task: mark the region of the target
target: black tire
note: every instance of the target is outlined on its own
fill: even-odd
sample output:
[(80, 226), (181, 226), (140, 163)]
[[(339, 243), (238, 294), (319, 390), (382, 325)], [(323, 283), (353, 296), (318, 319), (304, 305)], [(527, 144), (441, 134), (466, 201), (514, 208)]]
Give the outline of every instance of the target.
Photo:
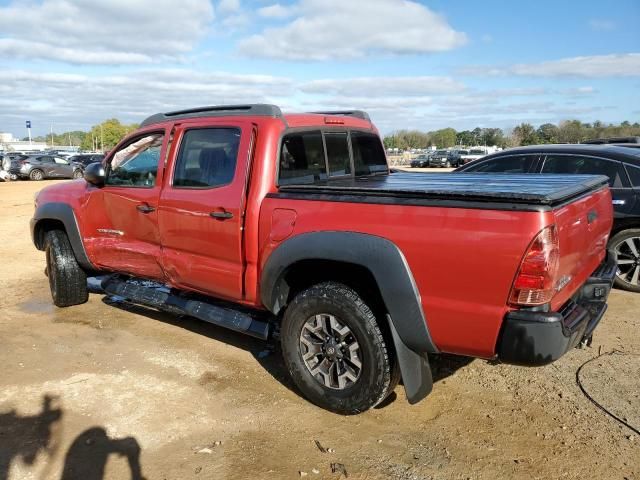
[[(354, 290), (340, 283), (326, 282), (311, 287), (299, 293), (287, 308), (282, 321), (281, 336), (281, 344), (284, 359), (293, 380), (304, 396), (315, 404), (325, 409), (342, 414), (355, 414), (365, 411), (381, 402), (393, 391), (399, 380), (399, 373), (392, 350), (381, 330), (372, 311)], [(344, 325), (350, 329), (358, 344), (361, 363), (360, 374), (356, 381), (341, 389), (330, 388), (312, 375), (303, 358), (303, 348), (300, 341), (303, 328), (310, 319), (320, 314), (333, 315)]]
[(78, 179), (83, 178), (83, 174), (82, 170), (78, 169), (75, 169), (73, 173), (73, 179)]
[(40, 181), (44, 179), (45, 177), (44, 173), (42, 170), (38, 169), (33, 169), (29, 174), (29, 178), (32, 180), (36, 181)]
[(53, 303), (60, 308), (85, 303), (88, 299), (87, 276), (76, 260), (66, 233), (60, 230), (51, 230), (46, 233), (45, 240), (45, 250), (47, 266), (47, 270)]
[[(618, 253), (618, 261), (635, 262), (631, 263), (619, 264), (618, 274), (615, 279), (614, 284), (617, 287), (624, 290), (640, 293), (640, 229), (627, 229), (619, 232), (609, 240), (609, 247)], [(635, 253), (631, 246), (632, 244), (635, 249)], [(634, 274), (639, 275), (634, 278)]]
[(447, 161), (445, 165), (445, 168), (451, 168), (451, 164), (450, 161)]

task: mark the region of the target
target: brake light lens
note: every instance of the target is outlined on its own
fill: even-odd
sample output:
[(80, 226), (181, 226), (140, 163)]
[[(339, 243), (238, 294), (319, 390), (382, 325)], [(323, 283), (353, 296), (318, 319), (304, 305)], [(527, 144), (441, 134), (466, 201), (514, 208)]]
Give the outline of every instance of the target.
[(552, 299), (556, 291), (555, 286), (559, 268), (559, 242), (555, 224), (544, 228), (534, 239), (524, 256), (510, 294), (509, 303), (516, 306), (533, 306), (545, 304)]

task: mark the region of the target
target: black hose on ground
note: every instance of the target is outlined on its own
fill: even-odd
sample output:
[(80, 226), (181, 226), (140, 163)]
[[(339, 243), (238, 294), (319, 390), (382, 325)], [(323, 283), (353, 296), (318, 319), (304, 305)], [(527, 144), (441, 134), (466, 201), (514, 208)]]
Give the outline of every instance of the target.
[(613, 350), (613, 351), (602, 353), (584, 362), (576, 371), (576, 382), (580, 389), (587, 399), (606, 414), (638, 435), (640, 435), (640, 429), (633, 426), (623, 419), (619, 417), (605, 407), (593, 398), (585, 388), (581, 380), (580, 374), (583, 368), (590, 363), (604, 356), (618, 355), (627, 356), (640, 356), (639, 354), (624, 352), (617, 350)]

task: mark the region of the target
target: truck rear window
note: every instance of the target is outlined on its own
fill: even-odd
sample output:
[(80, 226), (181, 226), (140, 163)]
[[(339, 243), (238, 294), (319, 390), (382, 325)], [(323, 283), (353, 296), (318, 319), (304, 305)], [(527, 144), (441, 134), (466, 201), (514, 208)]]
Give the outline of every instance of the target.
[(283, 140), (280, 159), (279, 180), (280, 184), (311, 184), (322, 180), (326, 180), (327, 174), (322, 136), (321, 131), (311, 131), (286, 135)]
[(334, 177), (357, 176), (381, 173), (389, 173), (386, 158), (382, 144), (378, 136), (372, 133), (356, 131), (314, 131), (290, 133), (284, 137), (281, 150), (279, 172), (279, 185), (303, 184), (312, 184), (326, 181)]

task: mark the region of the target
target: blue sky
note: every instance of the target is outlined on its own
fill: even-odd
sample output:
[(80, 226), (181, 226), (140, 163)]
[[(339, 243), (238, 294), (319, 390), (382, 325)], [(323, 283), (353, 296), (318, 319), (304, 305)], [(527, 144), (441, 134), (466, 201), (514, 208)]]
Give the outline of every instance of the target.
[(154, 112), (201, 105), (258, 102), (276, 103), (291, 112), (326, 108), (355, 108), (368, 110), (383, 133), (407, 127), (429, 130), (451, 126), (457, 129), (495, 126), (507, 129), (525, 120), (535, 124), (577, 118), (584, 121), (640, 121), (640, 4), (637, 0), (607, 2), (585, 1), (500, 2), (496, 1), (320, 0), (182, 0), (178, 4), (170, 0), (74, 0), (0, 1), (0, 130), (24, 136), (24, 120), (32, 120), (35, 134), (88, 128), (103, 119), (115, 117), (125, 122), (135, 122)]

